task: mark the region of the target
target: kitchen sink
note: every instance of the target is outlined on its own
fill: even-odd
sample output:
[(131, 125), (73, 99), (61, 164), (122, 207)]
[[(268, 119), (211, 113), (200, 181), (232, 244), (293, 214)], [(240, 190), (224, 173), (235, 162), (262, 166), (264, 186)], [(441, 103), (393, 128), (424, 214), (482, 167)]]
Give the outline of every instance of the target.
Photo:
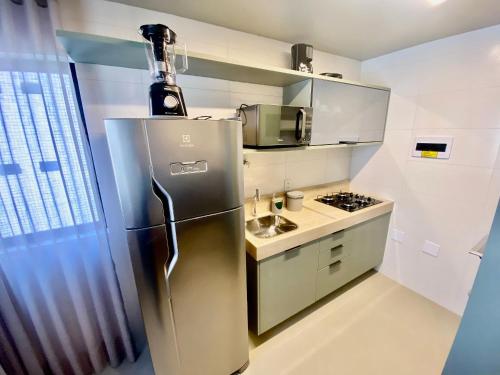
[(299, 227), (295, 224), (282, 216), (278, 215), (269, 215), (262, 217), (253, 219), (246, 222), (246, 229), (251, 233), (257, 237), (262, 238), (269, 238), (274, 237), (287, 232), (297, 229)]

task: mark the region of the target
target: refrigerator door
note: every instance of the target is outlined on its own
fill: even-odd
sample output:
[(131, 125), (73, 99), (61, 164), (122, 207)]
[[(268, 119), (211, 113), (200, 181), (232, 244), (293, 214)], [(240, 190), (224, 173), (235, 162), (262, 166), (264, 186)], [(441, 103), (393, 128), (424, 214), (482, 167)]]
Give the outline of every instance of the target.
[(130, 255), (147, 337), (154, 370), (156, 375), (176, 375), (181, 374), (176, 335), (175, 323), (172, 308), (171, 296), (167, 276), (168, 248), (167, 237), (165, 225), (161, 225), (156, 227), (127, 231), (127, 235)]
[(152, 169), (152, 176), (157, 186), (166, 197), (167, 210), (166, 215), (172, 221), (183, 220), (233, 209), (243, 204), (242, 147), (242, 131), (241, 122), (221, 120), (216, 121), (204, 120), (170, 119), (146, 119), (144, 122)]
[(244, 366), (248, 359), (248, 349), (244, 225), (244, 211), (241, 207), (226, 212), (178, 222), (171, 223), (171, 229), (177, 240), (179, 258), (169, 277), (177, 335), (180, 360), (183, 375), (216, 375), (231, 374)]

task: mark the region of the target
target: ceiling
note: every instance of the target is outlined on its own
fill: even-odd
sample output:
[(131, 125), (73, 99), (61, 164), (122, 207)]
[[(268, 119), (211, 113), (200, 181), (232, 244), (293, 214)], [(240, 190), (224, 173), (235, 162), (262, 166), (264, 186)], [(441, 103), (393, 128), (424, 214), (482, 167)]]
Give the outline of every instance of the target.
[(209, 0), (111, 0), (117, 2), (160, 11), (217, 25), (292, 43), (303, 42), (312, 44), (317, 49), (352, 58), (363, 60), (429, 41), (493, 25), (500, 24), (500, 0), (296, 0)]

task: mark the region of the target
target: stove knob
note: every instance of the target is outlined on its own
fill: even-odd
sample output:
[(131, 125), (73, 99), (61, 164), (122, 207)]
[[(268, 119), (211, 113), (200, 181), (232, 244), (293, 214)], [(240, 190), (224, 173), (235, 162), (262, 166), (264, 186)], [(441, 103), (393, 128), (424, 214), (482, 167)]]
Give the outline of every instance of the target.
[(371, 202), (372, 200), (372, 198), (370, 197), (368, 197), (366, 198), (367, 202)]

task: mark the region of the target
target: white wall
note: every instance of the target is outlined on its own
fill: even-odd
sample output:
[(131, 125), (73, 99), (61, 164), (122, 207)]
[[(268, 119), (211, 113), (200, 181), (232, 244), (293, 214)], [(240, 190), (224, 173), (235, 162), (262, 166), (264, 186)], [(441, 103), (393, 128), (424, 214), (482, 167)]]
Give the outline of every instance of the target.
[[(404, 231), (407, 235), (402, 243), (389, 241), (381, 271), (401, 283), (455, 312), (463, 313), (475, 268), (474, 260), (467, 253), (489, 230), (500, 193), (500, 159), (498, 152), (500, 141), (500, 25), (432, 42), (362, 62), (362, 79), (392, 88), (385, 143), (382, 147), (353, 150), (351, 187), (361, 191), (370, 191), (395, 200), (396, 208), (391, 227)], [(429, 160), (412, 158), (409, 153), (415, 136), (448, 135), (455, 137), (450, 160)], [(441, 245), (441, 250), (437, 259), (420, 251), (426, 239)]]
[[(163, 13), (137, 8), (100, 0), (66, 0), (59, 2), (61, 25), (63, 29), (130, 39), (141, 40), (137, 30), (140, 25), (147, 23), (163, 23), (175, 30), (190, 50), (252, 63), (283, 67), (290, 67), (290, 44)], [(130, 69), (78, 64), (77, 69), (87, 123), (89, 127), (100, 127), (104, 117), (144, 116), (148, 114), (148, 95), (149, 77), (148, 72)], [(250, 164), (245, 169), (245, 194), (250, 197), (256, 186), (260, 187), (265, 194), (283, 190), (284, 177), (291, 179), (293, 188), (347, 179), (351, 153), (343, 149), (337, 153), (324, 151), (313, 153), (301, 152), (270, 154), (249, 157)], [(233, 115), (241, 103), (282, 104), (282, 88), (181, 75), (177, 83), (182, 87), (190, 117), (207, 114), (219, 118)], [(342, 73), (346, 79), (359, 80), (361, 65), (359, 61), (315, 50), (313, 65), (316, 71), (334, 71)], [(330, 163), (338, 160), (339, 166)]]

